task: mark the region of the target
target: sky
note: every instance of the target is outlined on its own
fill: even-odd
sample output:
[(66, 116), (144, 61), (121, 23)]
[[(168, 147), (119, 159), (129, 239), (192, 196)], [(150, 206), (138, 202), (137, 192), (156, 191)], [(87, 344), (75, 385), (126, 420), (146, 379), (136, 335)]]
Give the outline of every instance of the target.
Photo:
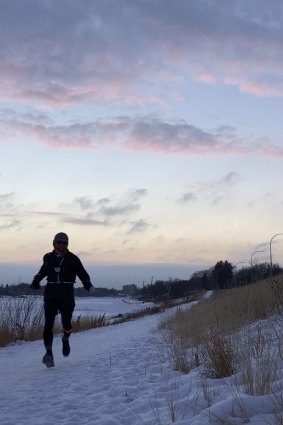
[(20, 342), (0, 348), (0, 361), (1, 380), (6, 384), (0, 386), (1, 423), (8, 425), (20, 424), (25, 425), (49, 425), (53, 423), (64, 425), (142, 425), (163, 424), (188, 425), (242, 424), (261, 425), (282, 423), (282, 358), (278, 354), (282, 337), (282, 324), (275, 316), (252, 324), (231, 337), (233, 343), (237, 342), (239, 354), (235, 367), (237, 373), (227, 378), (213, 379), (207, 376), (207, 370), (202, 363), (196, 368), (192, 359), (196, 349), (187, 350), (187, 361), (192, 363), (192, 368), (187, 374), (176, 371), (168, 334), (161, 331), (154, 332), (164, 315), (153, 315), (118, 325), (73, 334), (70, 339), (71, 351), (69, 358), (63, 357), (61, 351), (61, 336), (55, 336), (53, 346), (55, 367), (47, 369), (41, 362), (44, 351), (42, 341)]
[[(283, 70), (283, 3), (277, 0), (228, 0), (140, 0), (59, 0), (0, 0), (0, 235), (0, 283), (17, 282), (19, 278), (31, 279), (41, 264), (43, 254), (51, 250), (54, 234), (63, 231), (69, 235), (71, 251), (78, 255), (90, 272), (94, 283), (105, 285), (148, 282), (152, 278), (186, 278), (194, 271), (209, 268), (220, 260), (227, 260), (238, 266), (248, 265), (254, 252), (253, 261), (269, 261), (270, 241), (274, 234), (283, 233), (283, 196), (281, 192), (283, 148), (282, 124)], [(283, 254), (283, 234), (272, 241), (273, 261), (280, 264)]]

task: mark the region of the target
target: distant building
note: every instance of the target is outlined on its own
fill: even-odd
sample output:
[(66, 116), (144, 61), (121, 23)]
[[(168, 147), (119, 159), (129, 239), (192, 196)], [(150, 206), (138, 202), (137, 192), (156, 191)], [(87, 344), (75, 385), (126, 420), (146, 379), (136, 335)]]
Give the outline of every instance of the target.
[(136, 285), (134, 284), (130, 284), (126, 285), (123, 285), (123, 293), (126, 295), (130, 295), (132, 296), (137, 294), (138, 290)]

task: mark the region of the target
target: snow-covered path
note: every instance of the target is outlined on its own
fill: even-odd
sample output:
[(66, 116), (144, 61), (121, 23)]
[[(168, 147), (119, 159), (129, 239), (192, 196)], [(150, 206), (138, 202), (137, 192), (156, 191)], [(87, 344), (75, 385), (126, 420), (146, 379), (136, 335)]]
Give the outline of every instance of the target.
[[(247, 394), (243, 385), (239, 382), (238, 387), (233, 386), (236, 381), (233, 376), (225, 379), (210, 379), (204, 376), (202, 366), (194, 368), (187, 374), (173, 371), (163, 341), (163, 333), (154, 331), (161, 315), (155, 315), (115, 326), (97, 329), (72, 335), (70, 357), (64, 358), (61, 353), (61, 337), (55, 337), (54, 344), (55, 368), (48, 369), (40, 362), (44, 353), (42, 341), (18, 344), (0, 349), (0, 425), (169, 425), (173, 423), (177, 425), (242, 425), (248, 423), (252, 425), (273, 425), (282, 424), (283, 417), (282, 408), (283, 393), (282, 378), (283, 362), (281, 358), (277, 358), (274, 386), (271, 394), (252, 396)], [(265, 322), (265, 336), (267, 339), (275, 322), (271, 319)], [(269, 338), (266, 345), (268, 356), (272, 347), (278, 341)], [(251, 326), (256, 333), (257, 323)]]
[[(150, 402), (151, 394), (147, 394), (148, 381), (154, 381), (154, 371), (151, 366), (149, 374), (147, 367), (155, 355), (158, 366), (160, 362), (158, 347), (153, 341), (157, 336), (151, 332), (157, 320), (155, 316), (115, 326), (108, 327), (71, 335), (71, 354), (69, 358), (64, 358), (61, 353), (61, 337), (55, 337), (54, 346), (55, 368), (48, 369), (40, 362), (44, 352), (42, 341), (25, 343), (0, 349), (0, 401), (1, 425), (28, 425), (73, 424), (88, 425), (92, 424), (111, 425), (140, 424), (145, 422), (147, 410), (151, 419)], [(141, 402), (137, 411), (131, 410), (131, 402), (136, 399), (141, 394)], [(156, 374), (160, 378), (160, 367), (157, 366)], [(143, 420), (139, 416), (139, 411), (143, 411)]]

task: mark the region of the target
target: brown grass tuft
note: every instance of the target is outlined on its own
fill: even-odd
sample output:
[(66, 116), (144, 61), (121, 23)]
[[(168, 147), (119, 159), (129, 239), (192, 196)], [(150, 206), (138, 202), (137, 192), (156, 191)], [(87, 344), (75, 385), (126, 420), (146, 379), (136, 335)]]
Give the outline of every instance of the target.
[(233, 375), (235, 372), (236, 355), (236, 351), (234, 347), (230, 338), (222, 336), (211, 330), (206, 333), (206, 341), (203, 347), (203, 354), (206, 372), (207, 375), (212, 378), (224, 378)]
[(73, 332), (79, 332), (91, 329), (108, 326), (109, 325), (109, 321), (105, 318), (105, 314), (97, 316), (83, 317), (79, 316), (75, 319), (74, 319), (72, 324), (73, 328)]

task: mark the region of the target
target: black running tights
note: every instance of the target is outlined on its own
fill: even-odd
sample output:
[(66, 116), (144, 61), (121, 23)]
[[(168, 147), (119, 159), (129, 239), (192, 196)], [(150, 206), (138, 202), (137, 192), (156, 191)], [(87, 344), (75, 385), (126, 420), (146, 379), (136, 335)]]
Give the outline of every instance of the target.
[[(53, 328), (55, 320), (56, 315), (58, 310), (54, 311), (53, 309), (49, 309), (45, 307), (45, 322), (43, 334), (43, 338), (45, 347), (50, 347), (52, 346), (53, 338)], [(61, 320), (65, 336), (69, 336), (71, 334), (72, 330), (72, 311), (63, 311), (65, 310), (61, 311)]]

